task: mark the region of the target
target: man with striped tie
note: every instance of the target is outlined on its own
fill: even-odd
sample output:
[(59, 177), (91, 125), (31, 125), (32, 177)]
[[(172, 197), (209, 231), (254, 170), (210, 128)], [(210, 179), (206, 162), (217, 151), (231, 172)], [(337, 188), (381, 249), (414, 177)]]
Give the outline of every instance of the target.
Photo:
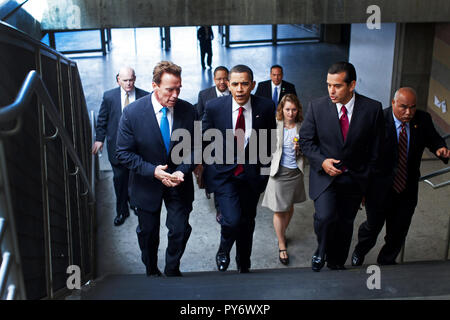
[(357, 266), (362, 265), (365, 256), (376, 243), (377, 237), (386, 221), (386, 232), (385, 243), (377, 258), (377, 262), (382, 265), (389, 265), (394, 264), (397, 257), (405, 240), (418, 199), (418, 181), (420, 177), (420, 167), (422, 155), (425, 147), (447, 164), (450, 153), (446, 146), (445, 140), (439, 135), (435, 129), (430, 116), (426, 111), (416, 110), (416, 92), (413, 88), (404, 87), (396, 91), (391, 107), (384, 110), (385, 126), (385, 137), (382, 151), (376, 169), (373, 182), (370, 186), (366, 199), (367, 221), (361, 224), (358, 234), (358, 242), (352, 256), (352, 265)]
[(167, 211), (166, 225), (169, 230), (164, 273), (167, 276), (181, 276), (180, 268), (180, 261), (191, 232), (191, 227), (188, 222), (194, 196), (194, 190), (192, 176), (193, 165), (192, 161), (184, 161), (176, 164), (177, 152), (172, 155), (172, 150), (181, 141), (171, 141), (171, 136), (177, 128), (187, 130), (192, 138), (194, 134), (194, 122), (198, 116), (192, 104), (178, 98), (181, 87), (181, 67), (169, 61), (162, 61), (156, 65), (153, 71), (153, 93), (129, 105), (124, 111), (120, 121), (117, 139), (117, 157), (119, 162), (134, 173), (131, 185), (130, 202), (135, 209), (139, 222), (137, 230), (138, 241), (142, 254), (142, 260), (146, 267), (147, 276), (162, 276), (157, 265), (158, 259), (157, 255), (159, 243), (160, 215), (163, 200)]

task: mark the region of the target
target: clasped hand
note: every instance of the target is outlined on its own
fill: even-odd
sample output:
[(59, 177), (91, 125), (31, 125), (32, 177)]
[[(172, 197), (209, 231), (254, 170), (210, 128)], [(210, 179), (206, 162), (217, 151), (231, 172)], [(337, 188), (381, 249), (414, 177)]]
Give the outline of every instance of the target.
[(333, 165), (341, 162), (340, 161), (332, 158), (328, 158), (323, 161), (322, 166), (323, 170), (329, 175), (334, 177), (335, 176), (342, 174), (342, 171), (338, 169)]
[(169, 187), (173, 187), (177, 186), (182, 182), (184, 181), (184, 175), (181, 171), (177, 171), (171, 174), (165, 171), (168, 167), (168, 165), (158, 165), (155, 170), (154, 176), (159, 180), (166, 186)]

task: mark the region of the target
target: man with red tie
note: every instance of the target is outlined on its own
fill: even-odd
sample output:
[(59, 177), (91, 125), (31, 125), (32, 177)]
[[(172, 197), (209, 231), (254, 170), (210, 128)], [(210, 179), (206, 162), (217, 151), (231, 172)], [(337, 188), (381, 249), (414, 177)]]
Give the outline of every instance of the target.
[[(270, 165), (262, 162), (260, 158), (260, 147), (261, 129), (266, 129), (268, 136), (265, 153), (270, 156), (270, 129), (276, 129), (276, 124), (274, 114), (276, 105), (269, 99), (250, 95), (255, 85), (252, 69), (244, 65), (237, 65), (230, 70), (228, 84), (231, 95), (217, 98), (207, 102), (202, 124), (204, 134), (209, 129), (215, 129), (219, 131), (222, 139), (214, 140), (213, 144), (222, 150), (215, 150), (215, 162), (211, 164), (206, 164), (204, 173), (206, 185), (214, 193), (220, 209), (221, 239), (219, 249), (216, 255), (216, 263), (219, 271), (226, 271), (230, 262), (229, 252), (236, 241), (236, 264), (240, 273), (249, 273), (253, 235), (255, 224), (256, 209), (260, 195), (265, 189), (268, 179), (268, 175), (261, 175), (261, 167)], [(253, 141), (257, 141), (255, 150), (248, 147)], [(245, 154), (245, 161), (239, 161), (239, 154)], [(233, 155), (230, 162), (228, 154), (232, 149)], [(231, 138), (227, 138), (227, 132), (232, 132)], [(224, 140), (221, 145), (218, 140)]]
[(336, 270), (343, 270), (348, 254), (351, 242), (353, 230), (353, 223), (362, 200), (379, 154), (379, 150), (383, 131), (383, 115), (381, 103), (355, 92), (356, 80), (356, 72), (354, 66), (347, 62), (337, 62), (328, 69), (327, 82), (329, 95), (312, 101), (309, 105), (304, 121), (300, 130), (300, 146), (303, 153), (308, 159), (310, 164), (310, 173), (309, 194), (315, 205), (314, 228), (318, 242), (318, 246), (312, 258), (312, 271), (320, 271), (327, 260), (329, 269)]
[(386, 230), (385, 243), (377, 256), (377, 264), (386, 265), (396, 264), (395, 260), (398, 255), (405, 240), (418, 199), (418, 183), (420, 176), (420, 166), (423, 152), (426, 147), (446, 164), (450, 155), (450, 151), (446, 146), (445, 140), (440, 136), (434, 127), (430, 116), (426, 111), (416, 110), (416, 91), (408, 86), (397, 90), (392, 101), (392, 107), (384, 109), (385, 127), (385, 136), (383, 148), (373, 181), (369, 186), (366, 201), (367, 220), (359, 226), (358, 241), (352, 256), (352, 265), (357, 266), (362, 265), (365, 256), (375, 245), (379, 234), (386, 222)]

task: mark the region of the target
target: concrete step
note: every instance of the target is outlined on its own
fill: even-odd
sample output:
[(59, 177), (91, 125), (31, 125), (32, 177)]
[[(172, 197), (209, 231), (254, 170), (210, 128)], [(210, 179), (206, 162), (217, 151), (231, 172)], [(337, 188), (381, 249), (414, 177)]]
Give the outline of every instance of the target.
[[(107, 275), (94, 281), (82, 288), (80, 292), (69, 297), (69, 299), (96, 300), (344, 300), (377, 299), (450, 299), (450, 261), (428, 261), (424, 262), (414, 262), (390, 266), (374, 266), (350, 267), (346, 270), (333, 271), (324, 266), (321, 272), (314, 272), (309, 268), (265, 269), (253, 270), (248, 274), (240, 274), (233, 270), (222, 273), (218, 272), (189, 272), (183, 273), (183, 277), (171, 277), (149, 278), (142, 274), (129, 274)], [(374, 279), (379, 275), (378, 282)], [(378, 270), (374, 272), (371, 268)]]

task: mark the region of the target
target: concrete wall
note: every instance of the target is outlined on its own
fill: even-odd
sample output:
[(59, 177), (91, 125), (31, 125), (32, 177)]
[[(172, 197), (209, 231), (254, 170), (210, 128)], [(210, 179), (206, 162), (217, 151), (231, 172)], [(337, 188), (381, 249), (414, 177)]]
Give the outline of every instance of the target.
[(403, 23), (397, 24), (396, 47), (394, 61), (394, 74), (392, 82), (392, 87), (394, 92), (397, 88), (407, 86), (415, 88), (417, 92), (417, 106), (419, 109), (426, 110), (427, 101), (431, 71), (433, 48), (435, 29), (435, 24), (429, 23)]
[(351, 29), (351, 35), (349, 53), (349, 61), (355, 66), (357, 74), (357, 82), (356, 91), (362, 94), (381, 102), (384, 108), (390, 106), (391, 89), (396, 33), (396, 24), (392, 23), (383, 23), (380, 29), (369, 30), (365, 24), (352, 24)]
[(418, 0), (273, 0), (168, 0), (163, 1), (121, 0), (47, 0), (47, 8), (42, 22), (44, 30), (83, 29), (89, 29), (121, 27), (188, 26), (207, 24), (216, 25), (263, 24), (325, 24), (348, 23), (365, 23), (370, 15), (366, 13), (368, 6), (377, 5), (381, 8), (381, 16), (382, 22), (421, 22), (450, 21), (450, 0), (434, 0), (430, 1)]
[[(445, 133), (450, 133), (450, 24), (438, 24), (436, 27), (436, 31), (434, 41), (432, 63), (427, 104), (427, 109), (432, 115), (434, 120)], [(435, 97), (437, 98), (439, 102), (435, 101)], [(442, 104), (445, 100), (445, 106)]]

